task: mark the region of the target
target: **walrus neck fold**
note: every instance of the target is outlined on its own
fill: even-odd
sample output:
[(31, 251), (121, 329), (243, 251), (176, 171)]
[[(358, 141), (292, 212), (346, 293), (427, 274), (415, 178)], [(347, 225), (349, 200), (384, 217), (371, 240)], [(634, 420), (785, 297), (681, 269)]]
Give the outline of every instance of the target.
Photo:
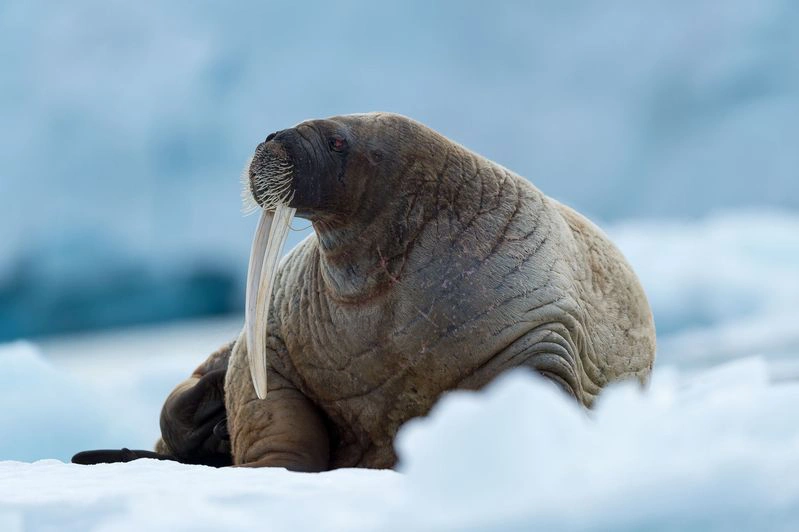
[(314, 221), (314, 226), (319, 244), (320, 271), (324, 284), (333, 298), (344, 302), (353, 303), (371, 299), (391, 288), (400, 279), (402, 258), (411, 244), (404, 238), (397, 238), (393, 231), (386, 231), (386, 227), (392, 224), (386, 217), (380, 217), (369, 224), (352, 223), (348, 224)]

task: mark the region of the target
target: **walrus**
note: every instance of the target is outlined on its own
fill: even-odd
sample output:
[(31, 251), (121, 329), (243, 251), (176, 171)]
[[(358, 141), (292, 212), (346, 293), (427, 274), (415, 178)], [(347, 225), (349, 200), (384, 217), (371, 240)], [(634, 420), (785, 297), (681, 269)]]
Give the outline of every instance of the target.
[[(392, 468), (398, 460), (392, 443), (401, 424), (427, 414), (444, 392), (457, 389), (478, 390), (510, 368), (525, 367), (544, 377), (585, 408), (590, 408), (603, 388), (613, 382), (631, 379), (646, 384), (655, 357), (655, 327), (646, 295), (627, 261), (600, 229), (577, 212), (542, 193), (526, 179), (452, 141), (420, 123), (398, 114), (371, 113), (312, 120), (270, 134), (257, 147), (245, 176), (249, 196), (263, 211), (251, 258), (246, 325), (239, 338), (213, 354), (167, 397), (161, 416), (162, 438), (155, 447), (160, 454), (188, 462), (258, 467), (269, 466), (309, 472), (345, 467)], [(312, 222), (314, 232), (274, 267), (284, 231), (293, 213)]]

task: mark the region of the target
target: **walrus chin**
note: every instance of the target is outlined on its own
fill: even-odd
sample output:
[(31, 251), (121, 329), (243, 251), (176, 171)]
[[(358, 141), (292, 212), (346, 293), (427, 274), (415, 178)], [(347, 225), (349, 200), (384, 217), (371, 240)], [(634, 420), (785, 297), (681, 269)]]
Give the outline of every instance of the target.
[(284, 153), (274, 153), (274, 147), (266, 148), (262, 144), (263, 152), (256, 155), (245, 170), (243, 177), (245, 187), (243, 195), (246, 210), (254, 210), (261, 206), (262, 211), (253, 240), (249, 261), (245, 301), (245, 329), (250, 371), (254, 388), (259, 399), (265, 399), (268, 390), (267, 379), (266, 338), (269, 310), (277, 267), (288, 234), (288, 230), (296, 209), (288, 206), (293, 196), (292, 178), (294, 167)]

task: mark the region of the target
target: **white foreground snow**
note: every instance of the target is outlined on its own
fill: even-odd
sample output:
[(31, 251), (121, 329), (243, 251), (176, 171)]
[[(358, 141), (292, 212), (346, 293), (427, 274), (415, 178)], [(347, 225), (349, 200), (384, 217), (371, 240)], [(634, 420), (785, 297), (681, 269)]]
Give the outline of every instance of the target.
[(145, 460), (132, 463), (84, 467), (48, 460), (32, 463), (0, 462), (0, 522), (5, 530), (247, 530), (261, 527), (273, 530), (398, 530), (599, 529), (790, 529), (799, 522), (799, 383), (770, 384), (764, 361), (752, 358), (683, 379), (675, 371), (659, 370), (645, 395), (634, 384), (610, 388), (590, 418), (549, 384), (520, 369), (509, 374), (481, 393), (457, 392), (444, 397), (429, 418), (408, 423), (398, 438), (402, 475), (388, 471), (342, 470), (321, 474), (296, 474), (281, 470), (216, 469)]
[(343, 470), (314, 475), (275, 470), (216, 469), (153, 461), (86, 467), (64, 463), (73, 452), (89, 448), (150, 447), (158, 433), (158, 410), (166, 393), (208, 353), (237, 334), (241, 321), (207, 322), (50, 341), (39, 345), (22, 342), (0, 346), (0, 460), (0, 514), (0, 531), (35, 530), (418, 530), (526, 530), (530, 529), (679, 530), (799, 530), (799, 305), (799, 217), (783, 214), (751, 213), (717, 216), (694, 222), (627, 224), (608, 230), (633, 264), (648, 291), (659, 326), (659, 356), (651, 385), (645, 393), (632, 384), (608, 388), (593, 413), (586, 415), (546, 383), (522, 371), (508, 374), (480, 393), (455, 392), (444, 397), (428, 418), (407, 423), (398, 437), (399, 471)]

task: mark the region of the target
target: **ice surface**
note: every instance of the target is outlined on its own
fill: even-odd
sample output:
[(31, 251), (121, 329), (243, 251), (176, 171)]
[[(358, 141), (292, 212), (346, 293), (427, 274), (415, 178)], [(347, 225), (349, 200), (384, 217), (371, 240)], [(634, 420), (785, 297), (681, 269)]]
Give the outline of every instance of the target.
[(495, 529), (499, 526), (528, 530), (532, 525), (546, 529), (625, 529), (746, 528), (758, 523), (799, 523), (799, 486), (792, 478), (799, 470), (799, 415), (791, 405), (799, 396), (799, 384), (770, 385), (764, 361), (752, 357), (688, 378), (668, 369), (658, 370), (646, 395), (635, 384), (620, 385), (608, 390), (590, 416), (574, 408), (557, 390), (520, 371), (495, 382), (482, 396), (463, 392), (454, 393), (441, 402), (429, 419), (409, 422), (398, 438), (403, 470), (414, 487), (414, 506), (430, 522), (457, 528)]
[(0, 406), (0, 424), (3, 428), (0, 438), (0, 455), (4, 459), (30, 460), (44, 457), (69, 458), (68, 449), (89, 446), (124, 445), (124, 441), (129, 438), (136, 439), (137, 426), (127, 424), (127, 420), (117, 414), (123, 410), (113, 408), (113, 397), (105, 397), (101, 400), (71, 375), (59, 371), (43, 359), (37, 350), (30, 344), (20, 342), (0, 347)]
[(211, 351), (234, 338), (242, 325), (239, 321), (217, 320), (105, 333), (50, 341), (42, 344), (42, 350), (27, 342), (0, 345), (0, 427), (0, 459), (33, 460), (48, 458), (67, 460), (77, 450), (105, 447), (122, 447), (151, 448), (159, 434), (158, 417), (163, 400), (176, 383), (184, 379)]
[(799, 439), (799, 383), (770, 383), (763, 360), (751, 358), (687, 377), (673, 370), (659, 370), (645, 395), (634, 385), (620, 385), (608, 390), (591, 416), (585, 413), (548, 383), (522, 370), (508, 374), (481, 392), (457, 392), (446, 395), (427, 419), (410, 422), (399, 434), (400, 471), (341, 470), (322, 474), (295, 474), (280, 470), (216, 469), (145, 460), (125, 464), (78, 467), (51, 460), (32, 463), (0, 462), (0, 521), (7, 531), (22, 530), (251, 530), (261, 527), (273, 530), (574, 530), (588, 528), (610, 530), (790, 530), (799, 524)]

